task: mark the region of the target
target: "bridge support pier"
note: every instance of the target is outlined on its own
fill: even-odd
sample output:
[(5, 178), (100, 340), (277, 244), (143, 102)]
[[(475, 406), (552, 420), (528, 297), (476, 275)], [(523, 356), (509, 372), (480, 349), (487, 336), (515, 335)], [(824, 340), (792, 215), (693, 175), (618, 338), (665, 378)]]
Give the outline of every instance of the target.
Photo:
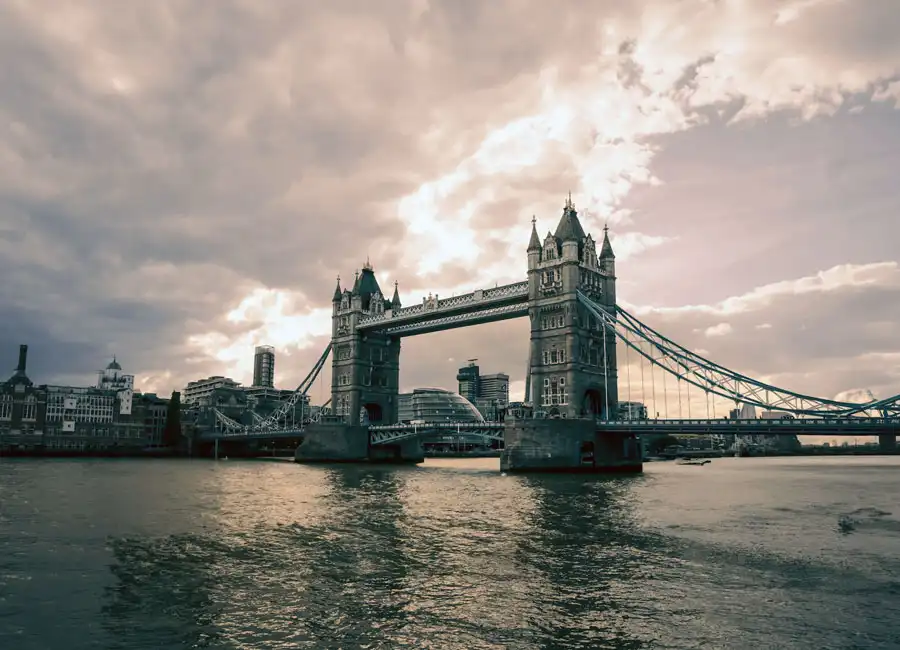
[(633, 434), (605, 431), (591, 419), (507, 419), (504, 431), (505, 448), (501, 455), (501, 471), (512, 473), (540, 472), (551, 473), (642, 473), (642, 460), (639, 442)]
[(897, 452), (897, 439), (896, 432), (892, 432), (879, 434), (878, 438), (879, 444), (879, 449), (881, 453), (887, 453), (892, 454)]
[(405, 439), (396, 443), (375, 446), (371, 446), (368, 427), (348, 425), (342, 422), (321, 422), (308, 425), (303, 440), (294, 453), (295, 462), (302, 463), (389, 463), (414, 464), (424, 462), (424, 455), (421, 442), (418, 438)]

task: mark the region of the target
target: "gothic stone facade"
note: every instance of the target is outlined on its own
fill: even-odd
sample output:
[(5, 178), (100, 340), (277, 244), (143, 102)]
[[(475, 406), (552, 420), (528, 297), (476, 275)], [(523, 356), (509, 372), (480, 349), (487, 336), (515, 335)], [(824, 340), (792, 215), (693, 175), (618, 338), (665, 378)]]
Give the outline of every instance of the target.
[(333, 299), (332, 364), (332, 408), (334, 414), (353, 426), (366, 422), (376, 424), (398, 422), (398, 412), (400, 339), (377, 332), (360, 333), (355, 329), (361, 317), (401, 308), (397, 287), (392, 300), (386, 299), (379, 286), (371, 265), (366, 263), (361, 273), (357, 273), (352, 290), (341, 290), (339, 278)]
[(616, 292), (615, 259), (606, 228), (599, 257), (593, 236), (585, 233), (570, 198), (566, 203), (555, 233), (548, 233), (542, 243), (534, 226), (528, 248), (529, 314), (531, 325), (530, 373), (531, 401), (536, 411), (552, 417), (579, 418), (596, 417), (614, 419), (618, 401), (615, 336), (603, 330), (578, 302), (576, 294), (579, 290), (609, 312), (615, 313)]
[[(599, 256), (593, 237), (584, 231), (570, 198), (555, 233), (548, 233), (542, 244), (534, 226), (528, 248), (529, 313), (531, 324), (530, 400), (536, 412), (552, 417), (579, 418), (614, 417), (618, 401), (615, 336), (605, 333), (577, 302), (578, 290), (612, 313), (615, 309), (615, 259), (606, 228)], [(361, 333), (355, 328), (363, 317), (398, 309), (401, 305), (396, 284), (392, 300), (387, 300), (380, 288), (369, 262), (356, 274), (352, 290), (341, 289), (339, 278), (333, 298), (332, 412), (350, 426), (368, 423), (397, 423), (398, 417), (400, 338), (373, 331)]]

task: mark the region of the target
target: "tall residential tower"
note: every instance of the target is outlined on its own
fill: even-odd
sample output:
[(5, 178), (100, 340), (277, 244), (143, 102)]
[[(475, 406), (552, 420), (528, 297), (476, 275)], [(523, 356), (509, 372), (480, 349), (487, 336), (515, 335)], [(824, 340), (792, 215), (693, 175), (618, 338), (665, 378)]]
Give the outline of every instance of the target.
[(274, 388), (274, 378), (275, 356), (274, 349), (272, 346), (264, 345), (255, 347), (253, 385), (255, 387), (263, 387)]

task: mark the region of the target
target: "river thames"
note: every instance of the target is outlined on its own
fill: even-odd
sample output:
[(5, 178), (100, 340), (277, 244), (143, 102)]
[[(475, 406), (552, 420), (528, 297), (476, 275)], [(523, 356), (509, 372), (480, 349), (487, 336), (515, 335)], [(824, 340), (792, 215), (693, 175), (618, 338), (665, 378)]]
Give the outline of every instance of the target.
[(496, 459), (430, 460), (420, 467), (306, 466), (274, 461), (0, 460), (0, 648), (14, 650), (177, 648), (630, 648), (900, 648), (900, 457), (839, 457), (829, 458), (722, 459), (703, 467), (650, 462), (641, 477), (501, 476)]

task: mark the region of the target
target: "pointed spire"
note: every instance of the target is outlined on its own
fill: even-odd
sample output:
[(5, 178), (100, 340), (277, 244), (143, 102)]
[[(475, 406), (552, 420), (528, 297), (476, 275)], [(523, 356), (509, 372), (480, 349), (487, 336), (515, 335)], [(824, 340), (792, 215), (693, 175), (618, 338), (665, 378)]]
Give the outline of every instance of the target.
[(603, 229), (604, 235), (601, 251), (599, 257), (601, 260), (606, 259), (615, 259), (615, 255), (613, 251), (609, 237), (608, 230), (609, 232), (608, 224), (606, 224)]
[(338, 274), (336, 288), (333, 297), (333, 302), (337, 303), (341, 301), (342, 296), (342, 292), (340, 284), (340, 277)]
[(541, 243), (536, 230), (536, 218), (537, 217), (533, 216), (532, 221), (532, 230), (530, 239), (529, 244), (527, 250), (528, 252), (535, 251), (540, 251), (541, 247)]
[(401, 303), (399, 295), (398, 284), (395, 280), (395, 289), (391, 303), (392, 309), (398, 309), (401, 307)]
[(576, 241), (581, 243), (585, 237), (585, 233), (579, 220), (571, 198), (571, 193), (569, 193), (561, 218), (554, 235), (559, 242), (570, 241)]
[(369, 255), (367, 254), (366, 262), (365, 263), (363, 267), (364, 270), (367, 270), (372, 271), (373, 269), (372, 264), (371, 266)]
[(352, 295), (356, 296), (360, 294), (360, 277), (358, 269), (355, 273), (355, 279), (352, 291)]

